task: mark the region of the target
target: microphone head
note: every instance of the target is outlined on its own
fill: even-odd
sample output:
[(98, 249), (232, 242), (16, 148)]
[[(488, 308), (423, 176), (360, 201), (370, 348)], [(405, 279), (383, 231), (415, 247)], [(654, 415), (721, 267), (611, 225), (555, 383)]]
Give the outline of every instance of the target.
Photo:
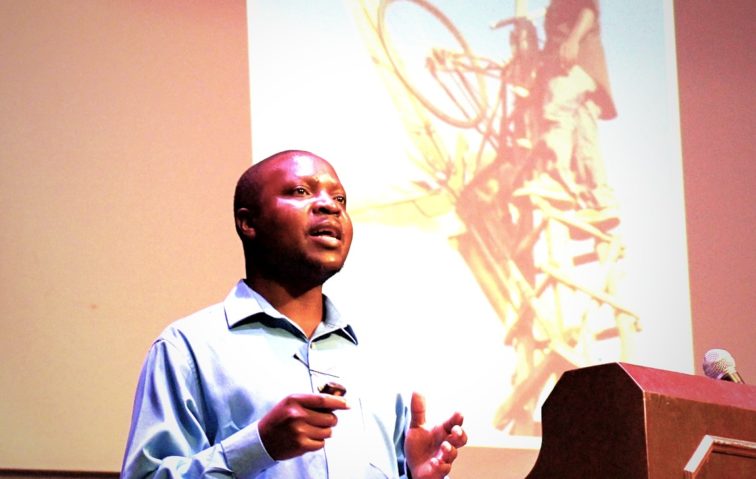
[(720, 379), (727, 375), (737, 375), (735, 360), (729, 352), (723, 349), (711, 349), (704, 354), (703, 370), (706, 376), (715, 379)]

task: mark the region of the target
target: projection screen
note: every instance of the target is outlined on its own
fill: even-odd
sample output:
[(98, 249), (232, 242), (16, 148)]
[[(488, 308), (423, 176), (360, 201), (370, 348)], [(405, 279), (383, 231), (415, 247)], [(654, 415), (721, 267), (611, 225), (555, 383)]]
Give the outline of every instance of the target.
[[(548, 161), (539, 156), (537, 84), (532, 75), (544, 42), (544, 14), (549, 1), (353, 0), (292, 1), (248, 0), (253, 162), (284, 148), (311, 150), (333, 162), (347, 189), (355, 228), (354, 248), (343, 272), (329, 282), (327, 291), (362, 336), (385, 351), (386, 369), (407, 387), (426, 392), (431, 410), (442, 416), (454, 408), (464, 411), (472, 446), (536, 450), (540, 440), (539, 408), (561, 371), (605, 362), (621, 361), (693, 373), (692, 345), (673, 28), (671, 1), (601, 2), (599, 19), (616, 118), (598, 121), (598, 149), (617, 206), (608, 226), (589, 206), (563, 198), (564, 188), (537, 181), (548, 173)], [(672, 351), (666, 338), (678, 338)]]

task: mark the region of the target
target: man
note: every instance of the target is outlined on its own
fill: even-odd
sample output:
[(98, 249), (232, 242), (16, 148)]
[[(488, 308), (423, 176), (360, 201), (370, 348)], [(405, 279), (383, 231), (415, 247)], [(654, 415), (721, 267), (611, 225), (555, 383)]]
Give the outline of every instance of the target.
[[(385, 371), (373, 371), (380, 365), (362, 356), (355, 333), (322, 292), (323, 283), (342, 268), (351, 245), (353, 230), (346, 208), (346, 193), (330, 163), (306, 151), (282, 151), (252, 166), (239, 178), (234, 199), (236, 229), (245, 253), (246, 278), (239, 282), (224, 301), (170, 325), (150, 348), (139, 382), (121, 477), (347, 478), (410, 477), (414, 479), (438, 479), (448, 474), (459, 449), (468, 441), (458, 412), (440, 425), (426, 428), (424, 397), (413, 393), (409, 406), (402, 395), (393, 390)], [(345, 397), (318, 392), (329, 381), (346, 386)]]
[(608, 231), (619, 223), (616, 200), (607, 180), (598, 140), (598, 119), (610, 120), (618, 116), (611, 92), (599, 21), (599, 0), (551, 0), (546, 12), (544, 27), (546, 40), (543, 51), (543, 66), (539, 74), (544, 90), (542, 113), (544, 122), (537, 155), (545, 157), (547, 170), (558, 183), (574, 196), (581, 217)]

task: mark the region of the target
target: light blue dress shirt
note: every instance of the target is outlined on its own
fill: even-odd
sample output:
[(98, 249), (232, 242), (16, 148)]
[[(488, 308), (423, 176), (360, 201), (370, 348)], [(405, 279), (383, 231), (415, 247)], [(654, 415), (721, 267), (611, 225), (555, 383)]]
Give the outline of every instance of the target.
[[(261, 296), (240, 280), (224, 301), (180, 320), (169, 326), (151, 346), (141, 373), (135, 399), (131, 428), (122, 469), (122, 478), (250, 478), (281, 479), (312, 478), (345, 479), (406, 477), (403, 444), (408, 421), (408, 399), (385, 383), (392, 375), (381, 363), (364, 357), (352, 329), (340, 316), (328, 298), (324, 297), (325, 318), (309, 340), (298, 326), (277, 311)], [(269, 456), (259, 437), (258, 422), (279, 400), (292, 393), (312, 393), (330, 379), (346, 385), (349, 410), (337, 411), (339, 421), (323, 449), (288, 460), (276, 461)]]

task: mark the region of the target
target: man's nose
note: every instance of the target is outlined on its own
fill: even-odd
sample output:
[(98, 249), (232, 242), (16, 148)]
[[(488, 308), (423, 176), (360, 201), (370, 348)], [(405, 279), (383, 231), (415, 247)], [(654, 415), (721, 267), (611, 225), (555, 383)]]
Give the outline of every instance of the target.
[(316, 210), (320, 212), (331, 214), (337, 214), (341, 212), (342, 208), (341, 204), (336, 201), (330, 194), (324, 192), (316, 197)]

